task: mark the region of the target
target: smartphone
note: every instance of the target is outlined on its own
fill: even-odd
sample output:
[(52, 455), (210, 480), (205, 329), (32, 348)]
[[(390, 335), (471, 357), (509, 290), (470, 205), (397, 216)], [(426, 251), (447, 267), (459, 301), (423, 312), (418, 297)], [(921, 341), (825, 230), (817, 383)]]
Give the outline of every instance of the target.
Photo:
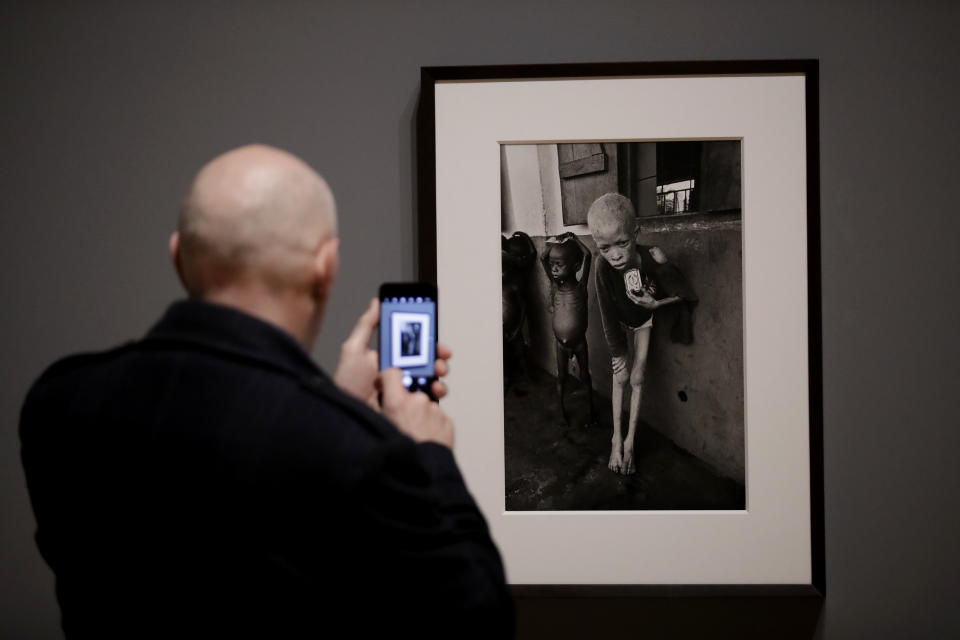
[(380, 370), (395, 367), (402, 369), (404, 386), (411, 391), (423, 391), (432, 398), (431, 385), (436, 378), (435, 369), (437, 334), (437, 289), (433, 284), (418, 282), (384, 283), (379, 287), (380, 314), (379, 329), (379, 348)]

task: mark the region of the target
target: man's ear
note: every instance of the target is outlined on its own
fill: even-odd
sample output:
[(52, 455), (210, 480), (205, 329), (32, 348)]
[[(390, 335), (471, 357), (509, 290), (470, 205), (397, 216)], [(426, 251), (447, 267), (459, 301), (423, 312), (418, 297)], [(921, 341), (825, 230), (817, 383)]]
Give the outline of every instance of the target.
[(178, 231), (174, 231), (171, 235), (169, 241), (168, 246), (170, 257), (176, 271), (178, 278), (185, 290), (189, 291), (184, 277), (180, 252), (180, 240)]
[(339, 268), (339, 237), (330, 237), (322, 242), (315, 256), (314, 263), (314, 291), (318, 298), (327, 298), (337, 276)]

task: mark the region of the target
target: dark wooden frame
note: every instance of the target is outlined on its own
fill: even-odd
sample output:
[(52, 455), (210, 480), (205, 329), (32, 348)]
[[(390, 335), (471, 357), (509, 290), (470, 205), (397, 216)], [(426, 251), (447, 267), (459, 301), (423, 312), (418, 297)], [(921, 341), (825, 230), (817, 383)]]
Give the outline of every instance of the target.
[(512, 585), (514, 595), (528, 597), (719, 596), (802, 596), (825, 597), (826, 591), (824, 533), (822, 350), (820, 250), (819, 120), (818, 61), (814, 59), (786, 60), (638, 62), (526, 65), (423, 67), (417, 116), (417, 222), (418, 278), (435, 284), (437, 274), (436, 193), (435, 83), (442, 81), (638, 77), (647, 76), (804, 75), (805, 83), (807, 202), (809, 412), (811, 556), (812, 583), (804, 585)]

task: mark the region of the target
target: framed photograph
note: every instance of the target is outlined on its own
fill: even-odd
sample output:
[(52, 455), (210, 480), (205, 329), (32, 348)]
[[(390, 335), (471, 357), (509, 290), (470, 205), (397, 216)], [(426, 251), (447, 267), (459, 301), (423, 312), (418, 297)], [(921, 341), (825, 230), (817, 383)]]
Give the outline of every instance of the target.
[[(456, 457), (504, 557), (508, 578), (518, 594), (737, 593), (824, 594), (817, 61), (792, 60), (423, 68), (418, 120), (418, 246), (420, 279), (438, 283), (442, 338), (456, 350), (444, 407), (457, 423)], [(417, 318), (393, 326), (400, 357), (415, 357)]]

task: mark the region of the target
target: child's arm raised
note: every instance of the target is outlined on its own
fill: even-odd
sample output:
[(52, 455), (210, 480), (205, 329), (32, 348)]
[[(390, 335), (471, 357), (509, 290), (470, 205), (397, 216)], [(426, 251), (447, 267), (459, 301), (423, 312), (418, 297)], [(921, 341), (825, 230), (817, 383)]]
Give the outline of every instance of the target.
[(548, 241), (543, 252), (540, 255), (539, 260), (542, 267), (549, 281), (552, 283), (553, 280), (551, 274), (549, 262), (549, 255), (551, 250), (551, 246)]
[(592, 253), (589, 249), (576, 234), (570, 233), (583, 255), (582, 272), (579, 283), (582, 287), (586, 288), (592, 264)]
[(556, 284), (552, 276), (549, 261), (549, 256), (551, 249), (551, 245), (547, 244), (544, 250), (540, 256), (540, 263), (550, 284), (550, 290), (548, 311), (553, 314), (554, 308), (554, 291)]

